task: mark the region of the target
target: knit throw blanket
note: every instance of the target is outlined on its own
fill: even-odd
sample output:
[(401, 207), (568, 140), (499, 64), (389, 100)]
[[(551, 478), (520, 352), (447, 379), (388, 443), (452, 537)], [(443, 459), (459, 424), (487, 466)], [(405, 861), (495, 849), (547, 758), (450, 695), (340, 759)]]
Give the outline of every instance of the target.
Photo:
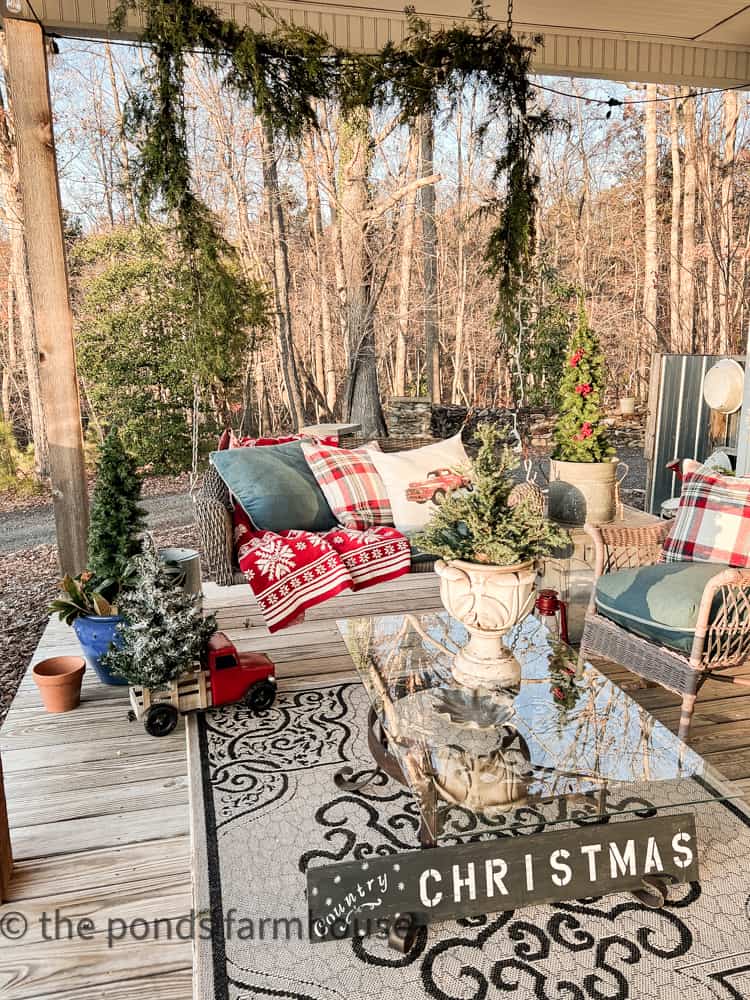
[(289, 530), (278, 533), (256, 530), (243, 510), (236, 504), (234, 514), (234, 534), (240, 568), (248, 581), (270, 631), (274, 632), (303, 619), (304, 611), (348, 589), (356, 591), (393, 579), (409, 572), (411, 559), (409, 539), (391, 527), (376, 527), (363, 531), (339, 527), (319, 534), (301, 530)]

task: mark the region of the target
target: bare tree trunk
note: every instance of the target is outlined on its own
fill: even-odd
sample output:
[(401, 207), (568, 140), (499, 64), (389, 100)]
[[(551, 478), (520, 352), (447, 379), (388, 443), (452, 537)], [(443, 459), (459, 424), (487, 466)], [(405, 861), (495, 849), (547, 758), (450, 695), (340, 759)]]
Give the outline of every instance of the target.
[(644, 195), (645, 240), (642, 324), (642, 343), (653, 345), (657, 342), (658, 268), (657, 170), (658, 149), (657, 144), (657, 88), (655, 84), (649, 84), (646, 89), (645, 120), (645, 172)]
[(262, 353), (259, 349), (256, 356), (254, 369), (256, 396), (258, 411), (257, 419), (259, 436), (267, 435), (271, 430), (273, 424), (269, 401), (269, 396), (264, 373)]
[(372, 156), (368, 113), (361, 109), (340, 120), (339, 153), (339, 205), (338, 212), (345, 283), (344, 316), (347, 330), (348, 362), (346, 401), (347, 419), (360, 424), (364, 436), (383, 436), (386, 432), (379, 391), (373, 309), (372, 256), (369, 245), (369, 211), (371, 203), (368, 179)]
[[(441, 392), (438, 314), (437, 233), (435, 213), (436, 203), (435, 184), (427, 184), (420, 189), (420, 213), (422, 225), (424, 292), (424, 333), (425, 369), (428, 395), (433, 402), (440, 402)], [(420, 175), (423, 179), (434, 174), (434, 124), (431, 116), (426, 113), (420, 116), (418, 124), (421, 138)]]
[(303, 425), (305, 420), (301, 389), (294, 348), (292, 319), (290, 301), (290, 275), (286, 227), (280, 195), (274, 137), (270, 124), (264, 120), (262, 134), (262, 161), (264, 192), (273, 248), (273, 286), (280, 359), (289, 410), (296, 429)]
[(2, 387), (2, 411), (3, 417), (8, 423), (12, 423), (11, 402), (11, 389), (14, 381), (17, 362), (16, 353), (15, 308), (13, 279), (11, 274), (8, 274), (7, 295), (7, 352), (6, 363), (3, 370)]
[(343, 256), (340, 217), (340, 178), (337, 174), (337, 163), (332, 138), (332, 127), (325, 104), (320, 104), (319, 109), (319, 117), (322, 125), (319, 138), (324, 158), (331, 221), (330, 230), (330, 244), (333, 263), (333, 273), (338, 303), (338, 320), (341, 343), (343, 347), (347, 372), (349, 367), (349, 354), (348, 333), (346, 317), (347, 288)]
[(305, 154), (302, 163), (306, 186), (310, 230), (314, 259), (317, 271), (317, 282), (320, 299), (320, 325), (315, 334), (315, 375), (317, 387), (323, 396), (329, 411), (333, 411), (336, 399), (336, 375), (333, 350), (332, 322), (328, 283), (328, 272), (323, 245), (321, 204), (317, 176), (317, 167), (314, 135), (308, 134), (304, 141)]
[(462, 369), (465, 333), (466, 294), (465, 225), (463, 200), (464, 196), (463, 151), (462, 132), (463, 118), (460, 105), (457, 111), (457, 171), (456, 216), (457, 229), (456, 238), (456, 277), (457, 283), (453, 375), (451, 389), (451, 404), (460, 404), (460, 394), (463, 387), (463, 373)]
[(696, 151), (700, 210), (699, 217), (702, 229), (702, 243), (706, 252), (704, 256), (705, 276), (703, 280), (699, 279), (701, 261), (696, 260), (696, 333), (694, 347), (696, 351), (712, 351), (716, 345), (716, 307), (717, 263), (720, 257), (719, 243), (717, 231), (717, 215), (715, 192), (716, 157), (711, 132), (711, 99), (706, 93), (701, 103), (700, 131)]
[(105, 42), (105, 51), (108, 67), (115, 120), (118, 131), (119, 141), (119, 153), (121, 181), (120, 185), (129, 216), (129, 220), (134, 222), (137, 218), (137, 211), (133, 186), (131, 177), (129, 153), (126, 139), (121, 106), (118, 89), (118, 85), (110, 42)]
[[(21, 349), (23, 355), (27, 381), (31, 427), (30, 432), (34, 445), (36, 473), (40, 477), (47, 477), (49, 473), (48, 444), (42, 401), (37, 340), (29, 279), (24, 232), (24, 219), (17, 151), (12, 129), (12, 123), (2, 102), (2, 93), (0, 93), (0, 200), (4, 207), (5, 220), (9, 235), (10, 247), (10, 279), (13, 285), (18, 315)], [(3, 68), (8, 74), (5, 62), (5, 51), (3, 46), (2, 51)]]
[[(407, 346), (412, 309), (411, 280), (415, 241), (416, 212), (418, 192), (415, 187), (404, 199), (402, 223), (401, 255), (398, 306), (398, 325), (393, 375), (393, 391), (395, 396), (404, 396), (406, 389), (406, 376)], [(419, 167), (421, 138), (416, 123), (412, 122), (410, 129), (406, 174), (407, 183), (417, 177)]]
[(585, 133), (583, 119), (583, 101), (576, 101), (576, 107), (579, 135), (579, 152), (582, 172), (580, 197), (577, 209), (576, 230), (577, 252), (577, 280), (580, 290), (586, 289), (590, 286), (588, 264), (591, 227), (591, 177), (589, 159), (585, 141)]
[(691, 96), (688, 88), (683, 88), (684, 101), (683, 106), (685, 129), (683, 215), (682, 220), (682, 250), (680, 296), (680, 352), (692, 354), (694, 343), (695, 277), (695, 238), (697, 175), (696, 154), (696, 111), (695, 98)]
[(739, 104), (737, 90), (723, 93), (723, 112), (724, 154), (721, 172), (720, 232), (719, 237), (720, 254), (719, 283), (719, 352), (724, 354), (729, 352), (732, 332), (732, 307), (731, 302), (732, 280), (732, 264), (734, 248), (734, 182), (737, 130), (739, 115)]

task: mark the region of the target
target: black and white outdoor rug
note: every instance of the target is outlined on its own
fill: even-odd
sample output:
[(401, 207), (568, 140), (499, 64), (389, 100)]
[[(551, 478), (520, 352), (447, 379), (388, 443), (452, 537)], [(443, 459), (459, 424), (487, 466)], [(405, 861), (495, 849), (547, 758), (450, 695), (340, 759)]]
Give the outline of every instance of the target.
[(306, 938), (306, 870), (314, 866), (416, 849), (418, 814), (410, 792), (387, 778), (354, 793), (337, 790), (332, 777), (344, 763), (363, 770), (372, 766), (366, 740), (367, 695), (359, 683), (339, 683), (310, 690), (281, 692), (273, 709), (261, 720), (235, 705), (190, 720), (196, 910), (201, 921), (196, 943), (196, 1000), (423, 1000), (482, 1000), (510, 995), (541, 1000), (659, 1000), (750, 999), (750, 819), (736, 802), (699, 806), (696, 819), (701, 846), (702, 883), (674, 887), (665, 909), (652, 911), (628, 895), (593, 898), (432, 925), (418, 932), (416, 943), (406, 956), (391, 950), (380, 936), (312, 945)]

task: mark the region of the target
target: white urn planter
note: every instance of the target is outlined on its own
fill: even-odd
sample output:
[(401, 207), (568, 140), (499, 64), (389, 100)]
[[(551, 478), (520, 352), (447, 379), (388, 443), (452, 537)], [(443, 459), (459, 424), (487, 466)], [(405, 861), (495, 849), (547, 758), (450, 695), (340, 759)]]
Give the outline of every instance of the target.
[(499, 566), (455, 560), (448, 561), (438, 560), (434, 569), (441, 580), (440, 590), (442, 602), (448, 612), (465, 626), (471, 635), (468, 644), (456, 654), (452, 668), (453, 677), (466, 687), (491, 689), (511, 686), (520, 682), (520, 664), (501, 640), (513, 627), (531, 612), (534, 602), (535, 571), (533, 561), (506, 566)]

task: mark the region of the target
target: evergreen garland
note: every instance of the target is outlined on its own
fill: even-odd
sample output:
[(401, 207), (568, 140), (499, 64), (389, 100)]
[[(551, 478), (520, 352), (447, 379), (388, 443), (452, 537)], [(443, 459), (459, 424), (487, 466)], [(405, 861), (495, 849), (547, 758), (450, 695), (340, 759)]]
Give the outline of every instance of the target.
[(141, 481), (134, 459), (126, 450), (116, 428), (109, 431), (101, 447), (91, 507), (88, 540), (88, 567), (96, 582), (97, 588), (103, 588), (111, 596), (116, 593), (127, 574), (130, 561), (141, 550), (139, 535), (145, 528), (145, 513), (139, 504), (141, 493)]
[(598, 339), (589, 326), (584, 304), (580, 300), (577, 324), (569, 340), (564, 362), (559, 392), (560, 408), (554, 434), (556, 445), (551, 458), (562, 461), (589, 463), (607, 461), (615, 454), (607, 439), (607, 430), (603, 421), (602, 400), (604, 385), (604, 359)]
[(505, 149), (495, 158), (493, 178), (498, 193), (483, 208), (497, 219), (486, 249), (487, 268), (498, 281), (499, 314), (506, 317), (534, 251), (538, 175), (532, 162), (535, 139), (552, 127), (552, 117), (537, 106), (528, 76), (535, 37), (529, 46), (517, 40), (509, 29), (490, 22), (483, 0), (472, 0), (472, 23), (434, 30), (409, 7), (406, 39), (399, 44), (389, 43), (375, 54), (359, 54), (332, 45), (324, 35), (275, 19), (266, 8), (256, 8), (272, 28), (264, 33), (223, 18), (196, 0), (122, 0), (113, 20), (116, 28), (124, 26), (129, 9), (137, 12), (144, 24), (142, 38), (152, 55), (142, 74), (143, 87), (130, 98), (125, 122), (140, 151), (135, 171), (143, 210), (155, 204), (175, 216), (183, 244), (191, 252), (198, 251), (213, 263), (218, 288), (235, 279), (224, 263), (234, 252), (220, 235), (214, 218), (195, 191), (188, 152), (188, 129), (183, 98), (187, 58), (197, 52), (212, 69), (222, 74), (224, 86), (252, 104), (254, 111), (269, 122), (275, 132), (295, 141), (318, 124), (313, 106), (317, 100), (337, 100), (344, 114), (396, 105), (404, 123), (424, 112), (454, 112), (466, 83), (481, 83), (487, 98), (487, 119), (479, 131), (481, 139), (492, 121), (501, 120), (506, 125)]
[(427, 526), (414, 537), (414, 544), (420, 549), (448, 560), (455, 559), (502, 566), (528, 561), (550, 553), (553, 549), (569, 542), (568, 533), (544, 517), (543, 511), (530, 492), (522, 492), (517, 499), (510, 497), (515, 484), (510, 471), (518, 465), (516, 457), (504, 441), (505, 435), (494, 425), (486, 423), (477, 426), (475, 437), (481, 443), (476, 457), (472, 462), (472, 491), (453, 491), (435, 510)]
[(125, 678), (130, 685), (157, 688), (167, 684), (189, 670), (201, 656), (210, 638), (216, 630), (216, 622), (213, 616), (204, 618), (193, 597), (179, 587), (155, 551), (150, 549), (133, 560), (133, 574), (138, 581), (137, 588), (125, 594), (120, 601), (119, 610), (126, 620), (117, 627), (118, 645), (112, 645), (103, 658), (104, 665), (116, 675)]

